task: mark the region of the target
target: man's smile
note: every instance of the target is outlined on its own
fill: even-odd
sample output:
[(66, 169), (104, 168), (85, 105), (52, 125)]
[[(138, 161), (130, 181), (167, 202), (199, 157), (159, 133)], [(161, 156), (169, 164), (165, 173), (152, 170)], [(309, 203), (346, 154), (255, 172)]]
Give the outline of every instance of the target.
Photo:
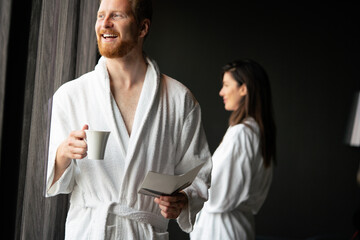
[(119, 37), (115, 34), (101, 34), (102, 37), (106, 39), (109, 38), (115, 38)]

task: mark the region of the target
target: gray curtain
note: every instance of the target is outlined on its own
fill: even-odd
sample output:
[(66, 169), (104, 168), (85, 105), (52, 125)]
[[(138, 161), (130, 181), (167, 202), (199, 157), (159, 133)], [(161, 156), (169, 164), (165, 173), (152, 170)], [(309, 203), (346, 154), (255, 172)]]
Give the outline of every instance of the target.
[[(0, 27), (1, 25), (0, 32), (0, 87), (0, 144), (1, 142), (2, 136), (2, 132), (3, 112), (4, 107), (5, 85), (6, 71), (7, 63), (7, 54), (8, 40), (10, 25), (10, 18), (11, 0), (1, 0), (0, 3)], [(1, 143), (0, 145), (0, 153), (1, 151)], [(1, 160), (0, 162), (0, 168), (1, 166)]]
[[(64, 226), (68, 205), (67, 196), (60, 196), (47, 199), (44, 194), (46, 172), (47, 150), (51, 105), (51, 97), (60, 85), (81, 75), (93, 69), (97, 60), (96, 39), (94, 31), (98, 1), (74, 0), (32, 0), (31, 8), (23, 11), (31, 11), (31, 17), (29, 31), (26, 71), (22, 127), (19, 165), (17, 170), (19, 178), (17, 186), (11, 186), (17, 189), (17, 199), (15, 231), (15, 239), (64, 239)], [(1, 50), (0, 63), (0, 135), (1, 137), (5, 90), (6, 76), (7, 46), (7, 40), (9, 36), (12, 0), (1, 0), (1, 15), (0, 46)], [(20, 32), (18, 37), (22, 37)]]

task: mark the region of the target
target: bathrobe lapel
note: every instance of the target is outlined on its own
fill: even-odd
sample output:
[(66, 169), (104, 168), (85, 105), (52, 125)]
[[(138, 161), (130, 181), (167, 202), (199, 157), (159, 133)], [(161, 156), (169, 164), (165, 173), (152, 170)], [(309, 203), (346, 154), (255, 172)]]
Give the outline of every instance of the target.
[[(144, 82), (137, 107), (134, 119), (131, 136), (129, 137), (122, 117), (111, 92), (110, 85), (110, 81), (106, 66), (106, 59), (102, 57), (97, 65), (96, 70), (101, 77), (102, 86), (106, 91), (96, 91), (100, 94), (104, 93), (104, 96), (100, 97), (105, 100), (104, 105), (106, 116), (104, 116), (117, 140), (122, 153), (122, 159), (125, 159), (124, 173), (126, 172), (133, 157), (135, 149), (139, 143), (141, 133), (150, 113), (150, 112), (158, 91), (160, 80), (160, 74), (156, 63), (147, 58), (148, 66)], [(124, 143), (127, 139), (129, 144)]]
[(130, 138), (128, 150), (125, 164), (125, 169), (128, 169), (138, 144), (141, 144), (140, 137), (144, 127), (146, 121), (151, 113), (151, 109), (153, 105), (158, 89), (160, 79), (160, 75), (155, 64), (148, 58), (148, 66), (147, 71), (142, 90), (137, 107), (135, 115), (134, 120), (132, 131)]
[[(104, 116), (111, 130), (111, 134), (113, 134), (119, 145), (122, 154), (121, 158), (124, 159), (126, 158), (126, 148), (124, 143), (123, 143), (119, 127), (120, 128), (124, 127), (126, 132), (126, 128), (121, 116), (121, 114), (116, 114), (114, 110), (117, 108), (115, 100), (113, 98), (110, 87), (110, 80), (106, 65), (106, 58), (101, 57), (98, 64), (95, 69), (95, 71), (98, 75), (98, 76), (101, 81), (99, 81), (100, 87), (104, 89), (104, 91), (96, 91), (97, 94), (101, 94), (98, 99), (104, 99), (103, 105), (106, 115)], [(116, 117), (121, 118), (116, 121)]]

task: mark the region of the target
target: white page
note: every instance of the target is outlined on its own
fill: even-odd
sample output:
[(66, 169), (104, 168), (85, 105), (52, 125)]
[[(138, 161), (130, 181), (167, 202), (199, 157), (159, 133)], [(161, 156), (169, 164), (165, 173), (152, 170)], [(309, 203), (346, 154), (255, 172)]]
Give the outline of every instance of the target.
[(199, 171), (204, 164), (204, 162), (184, 174), (178, 175), (171, 175), (158, 173), (150, 171), (148, 172), (139, 189), (138, 193), (154, 196), (166, 195), (170, 195), (182, 190), (191, 184), (197, 175)]

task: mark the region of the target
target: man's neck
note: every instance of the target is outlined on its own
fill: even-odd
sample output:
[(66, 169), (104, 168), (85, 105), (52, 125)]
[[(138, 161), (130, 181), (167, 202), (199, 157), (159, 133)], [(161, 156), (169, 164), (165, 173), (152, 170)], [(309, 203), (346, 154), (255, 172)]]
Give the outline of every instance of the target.
[(147, 69), (147, 65), (145, 60), (142, 54), (140, 57), (134, 58), (128, 58), (126, 59), (122, 58), (118, 59), (107, 59), (106, 63), (110, 78), (110, 88), (118, 107), (120, 111), (129, 135), (131, 135), (133, 123), (137, 106), (139, 100)]
[(121, 86), (126, 88), (130, 88), (134, 85), (137, 85), (138, 81), (143, 81), (146, 73), (147, 65), (146, 61), (142, 54), (136, 57), (132, 56), (128, 56), (121, 58), (117, 58), (107, 59), (106, 64), (107, 68), (110, 78), (111, 82), (118, 86)]

